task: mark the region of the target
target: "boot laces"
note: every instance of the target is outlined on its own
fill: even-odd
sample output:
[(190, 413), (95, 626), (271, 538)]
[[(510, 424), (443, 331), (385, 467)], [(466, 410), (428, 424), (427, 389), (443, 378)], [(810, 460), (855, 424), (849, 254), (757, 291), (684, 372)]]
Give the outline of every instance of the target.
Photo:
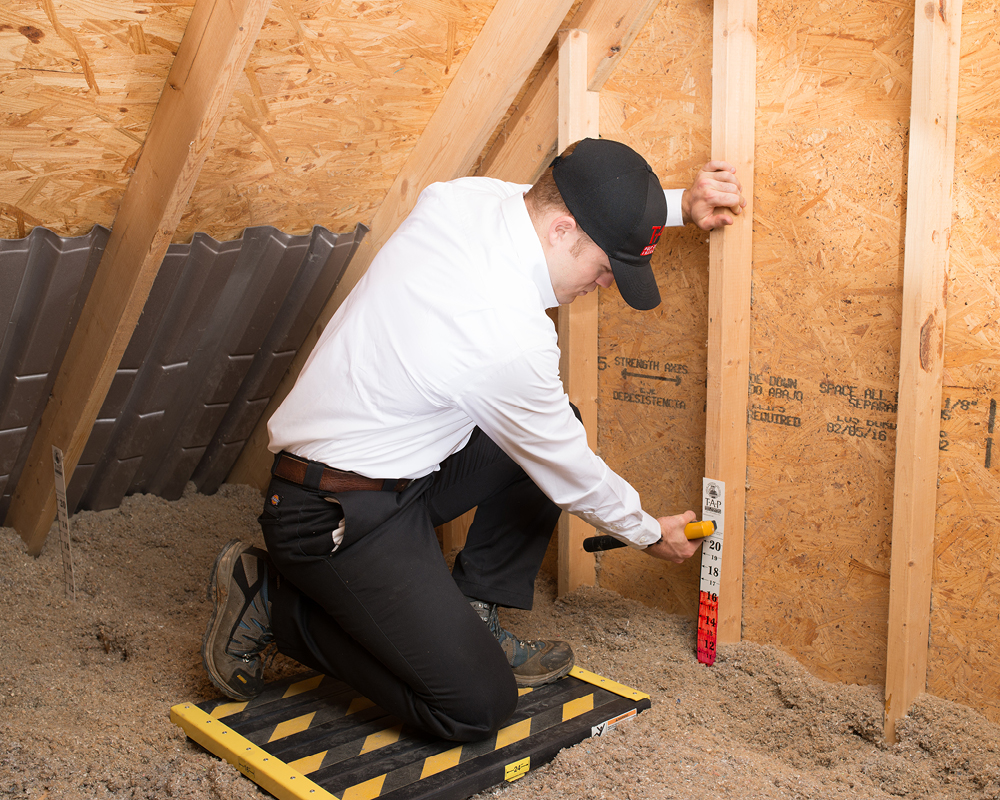
[(496, 604), (477, 600), (469, 600), (472, 606), (500, 644), (506, 655), (511, 666), (517, 667), (533, 655), (534, 651), (542, 649), (546, 643), (533, 640), (524, 640), (517, 637), (509, 631), (501, 626), (499, 618), (498, 608)]

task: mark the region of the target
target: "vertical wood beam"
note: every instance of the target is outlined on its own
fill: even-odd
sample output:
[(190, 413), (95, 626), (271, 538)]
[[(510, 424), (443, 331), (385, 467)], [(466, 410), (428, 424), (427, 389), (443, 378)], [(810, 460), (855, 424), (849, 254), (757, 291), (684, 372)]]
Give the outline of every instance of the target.
[[(561, 353), (560, 370), (565, 388), (570, 399), (579, 409), (591, 448), (596, 450), (597, 430), (597, 404), (598, 292), (594, 291), (558, 309), (558, 330)], [(583, 138), (599, 136), (599, 93), (588, 90), (588, 36), (586, 31), (574, 29), (560, 32), (558, 58), (558, 151), (562, 152), (568, 145)], [(558, 527), (558, 593), (562, 595), (595, 582), (595, 557), (583, 550), (582, 540), (594, 530), (575, 515), (562, 513)]]
[(270, 0), (197, 0), (160, 98), (134, 174), (122, 198), (99, 268), (62, 364), (8, 512), (7, 523), (17, 530), (33, 555), (40, 552), (55, 514), (56, 504), (51, 453), (54, 444), (63, 451), (68, 475), (75, 469), (187, 202), (270, 4)]
[(468, 174), (534, 67), (544, 53), (572, 6), (572, 0), (554, 0), (542, 3), (525, 0), (499, 0), (385, 198), (370, 223), (371, 233), (362, 241), (315, 326), (308, 334), (226, 481), (254, 485), (266, 489), (272, 457), (268, 450), (267, 421), (288, 393), (324, 327), (368, 267), (377, 252), (412, 209), (420, 192), (432, 182), (450, 180)]
[(925, 691), (935, 524), (946, 305), (957, 112), (962, 0), (916, 1), (904, 265), (900, 377), (895, 470), (885, 702), (885, 737), (894, 743), (896, 722), (905, 715), (916, 696)]
[(748, 203), (732, 225), (710, 233), (706, 441), (706, 477), (726, 482), (725, 539), (719, 600), (718, 642), (737, 642), (741, 638), (749, 361), (750, 297), (752, 265), (753, 196), (757, 0), (716, 0), (714, 4), (712, 149), (713, 159), (725, 160), (735, 166)]
[(468, 533), (475, 515), (476, 507), (454, 519), (439, 526), (442, 537), (442, 552), (446, 555), (456, 550), (464, 548)]

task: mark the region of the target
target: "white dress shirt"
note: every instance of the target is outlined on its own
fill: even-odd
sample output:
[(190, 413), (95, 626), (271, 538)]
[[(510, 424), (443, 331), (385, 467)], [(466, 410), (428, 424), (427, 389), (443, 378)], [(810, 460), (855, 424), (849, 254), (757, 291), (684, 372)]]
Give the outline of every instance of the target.
[[(288, 395), (268, 423), (271, 452), (284, 451), (373, 478), (418, 478), (437, 470), (444, 459), (464, 447), (477, 425), (521, 466), (554, 503), (604, 531), (641, 548), (660, 539), (660, 524), (642, 509), (638, 493), (592, 452), (561, 384), (556, 330), (545, 310), (557, 305), (541, 246), (522, 197), (529, 187), (487, 178), (465, 178), (426, 187), (412, 212), (376, 255), (370, 267), (327, 326)], [(680, 191), (668, 193), (668, 224), (680, 221)]]

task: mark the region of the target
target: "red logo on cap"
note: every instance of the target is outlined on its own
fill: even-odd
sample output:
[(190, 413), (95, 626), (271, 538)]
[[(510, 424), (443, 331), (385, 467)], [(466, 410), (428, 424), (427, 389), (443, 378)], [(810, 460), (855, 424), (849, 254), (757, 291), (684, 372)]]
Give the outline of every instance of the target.
[(651, 255), (654, 251), (663, 230), (663, 226), (653, 226), (652, 233), (649, 244), (642, 250), (641, 255), (644, 256)]

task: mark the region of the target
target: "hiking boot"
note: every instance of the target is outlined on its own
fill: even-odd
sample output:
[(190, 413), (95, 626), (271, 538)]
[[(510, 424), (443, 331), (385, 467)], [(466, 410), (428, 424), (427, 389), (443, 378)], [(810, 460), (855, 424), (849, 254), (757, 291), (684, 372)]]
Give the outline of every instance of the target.
[(500, 644), (514, 673), (517, 686), (523, 688), (536, 687), (553, 682), (563, 677), (572, 669), (575, 659), (572, 649), (567, 642), (555, 640), (520, 640), (500, 625), (497, 605), (469, 598), (472, 607), (487, 625)]
[(202, 651), (203, 663), (212, 682), (226, 695), (237, 700), (249, 700), (263, 692), (263, 650), (274, 638), (271, 631), (270, 606), (267, 595), (267, 553), (235, 539), (229, 542), (218, 555), (212, 569), (207, 592), (208, 599), (213, 602), (213, 611), (203, 638)]

